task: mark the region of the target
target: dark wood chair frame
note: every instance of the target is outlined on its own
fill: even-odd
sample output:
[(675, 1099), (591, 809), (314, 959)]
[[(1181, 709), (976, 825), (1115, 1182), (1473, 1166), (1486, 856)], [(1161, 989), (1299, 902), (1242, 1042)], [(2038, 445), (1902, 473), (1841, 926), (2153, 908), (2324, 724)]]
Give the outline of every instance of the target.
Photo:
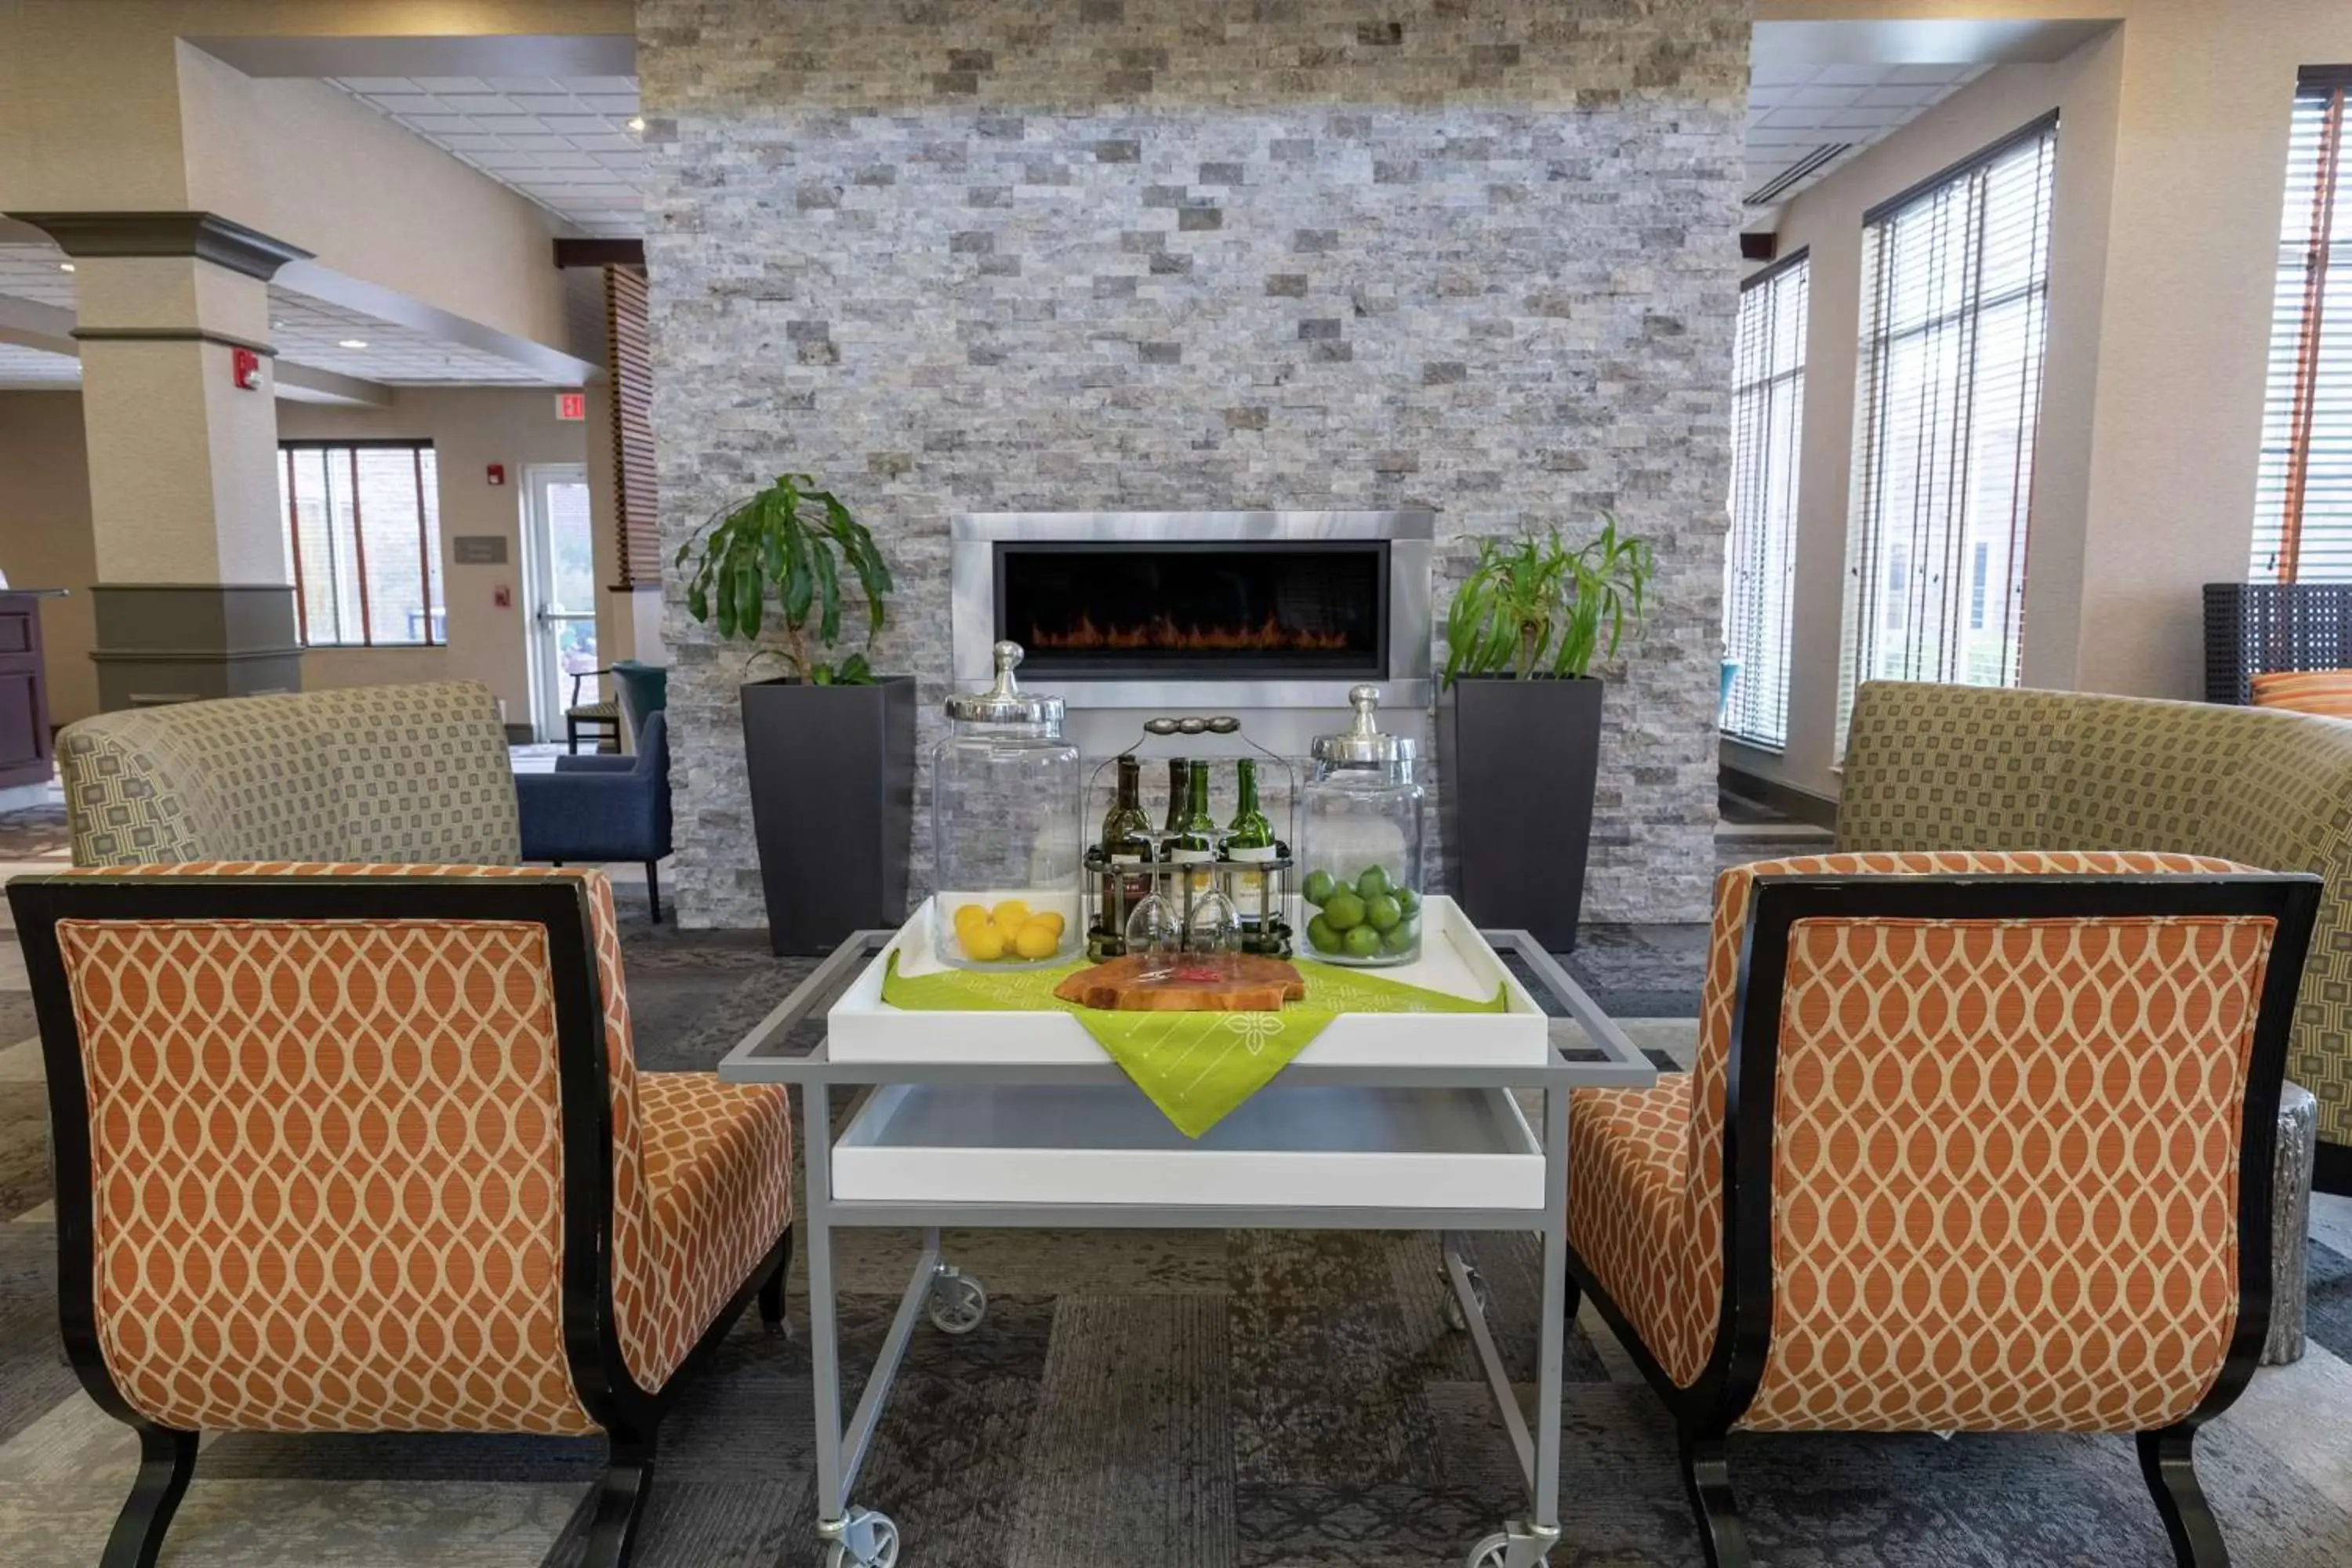
[(577, 755), (583, 727), (593, 731), (598, 752), (605, 752), (607, 741), (613, 752), (620, 752), (623, 726), (623, 700), (616, 688), (614, 700), (614, 712), (612, 716), (583, 714), (579, 710), (595, 704), (583, 704), (580, 700), (581, 681), (593, 679), (600, 681), (611, 674), (610, 667), (586, 671), (568, 671), (572, 685), (571, 697), (564, 712), (569, 752)]
[(112, 1381), (100, 1345), (93, 1293), (94, 1230), (89, 1112), (79, 1030), (55, 928), (59, 921), (507, 921), (538, 924), (546, 931), (556, 1017), (562, 1181), (561, 1315), (568, 1370), (581, 1403), (611, 1444), (583, 1561), (591, 1568), (625, 1568), (649, 1490), (662, 1417), (754, 1297), (769, 1327), (781, 1328), (793, 1231), (788, 1226), (661, 1389), (648, 1392), (633, 1380), (621, 1350), (612, 1292), (613, 1151), (606, 1048), (589, 897), (579, 882), (510, 879), (127, 876), (21, 879), (8, 887), (36, 1003), (48, 1089), (54, 1156), (61, 1329), (68, 1356), (85, 1390), (100, 1407), (139, 1433), (142, 1463), (101, 1558), (101, 1568), (152, 1568), (174, 1510), (192, 1477), (200, 1435), (157, 1426), (131, 1408)]
[(1791, 929), (1800, 921), (2078, 919), (2190, 916), (2269, 916), (2278, 922), (2259, 1005), (2243, 1102), (2239, 1169), (2259, 1174), (2238, 1184), (2238, 1315), (2221, 1373), (2200, 1405), (2174, 1426), (2137, 1434), (2140, 1465), (2181, 1568), (2226, 1568), (2227, 1548), (2194, 1472), (2192, 1448), (2198, 1427), (2226, 1411), (2246, 1386), (2258, 1363), (2272, 1312), (2272, 1180), (2278, 1105), (2296, 994), (2318, 905), (2322, 880), (2306, 875), (2080, 875), (1758, 877), (1741, 948), (1727, 1068), (1722, 1194), (1723, 1297), (1712, 1355), (1690, 1386), (1677, 1386), (1570, 1244), (1568, 1312), (1585, 1293), (1669, 1409), (1677, 1428), (1680, 1466), (1709, 1568), (1745, 1568), (1752, 1562), (1726, 1462), (1726, 1437), (1756, 1396), (1765, 1368), (1773, 1326), (1772, 1184), (1779, 1033)]

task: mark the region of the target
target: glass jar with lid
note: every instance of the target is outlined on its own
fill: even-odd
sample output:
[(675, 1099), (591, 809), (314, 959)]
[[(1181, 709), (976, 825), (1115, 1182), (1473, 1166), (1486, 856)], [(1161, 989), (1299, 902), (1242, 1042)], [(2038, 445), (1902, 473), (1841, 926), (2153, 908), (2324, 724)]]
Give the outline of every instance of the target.
[(1303, 955), (1332, 963), (1374, 966), (1407, 963), (1419, 956), (1422, 928), (1421, 872), (1423, 790), (1413, 779), (1414, 741), (1378, 729), (1379, 688), (1362, 684), (1349, 689), (1353, 721), (1344, 732), (1317, 737), (1312, 743), (1313, 772), (1300, 793), (1299, 889), (1307, 913)]
[(1081, 941), (1078, 896), (1084, 843), (1081, 818), (1083, 783), (1078, 749), (1063, 738), (1064, 700), (1020, 690), (1013, 672), (1024, 654), (1018, 644), (1002, 641), (993, 647), (994, 681), (986, 690), (951, 695), (944, 704), (950, 731), (932, 751), (932, 818), (935, 886), (929, 935), (934, 953), (950, 965), (994, 969), (1044, 965), (1072, 955)]

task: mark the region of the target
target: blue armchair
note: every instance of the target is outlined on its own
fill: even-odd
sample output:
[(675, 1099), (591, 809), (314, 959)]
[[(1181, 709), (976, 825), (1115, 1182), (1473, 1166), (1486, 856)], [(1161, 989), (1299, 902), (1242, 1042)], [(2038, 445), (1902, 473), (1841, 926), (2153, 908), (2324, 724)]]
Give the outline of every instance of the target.
[(665, 715), (658, 711), (646, 715), (635, 755), (557, 756), (554, 773), (515, 774), (523, 860), (556, 863), (640, 860), (645, 866), (652, 921), (661, 921), (656, 861), (672, 850), (672, 816)]

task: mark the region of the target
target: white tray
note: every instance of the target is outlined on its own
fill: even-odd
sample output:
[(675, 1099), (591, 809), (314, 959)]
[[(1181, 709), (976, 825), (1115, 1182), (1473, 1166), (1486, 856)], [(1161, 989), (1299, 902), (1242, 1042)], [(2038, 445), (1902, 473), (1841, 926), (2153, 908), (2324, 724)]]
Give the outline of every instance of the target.
[(833, 1193), (842, 1200), (996, 1204), (1111, 1204), (1220, 1206), (1542, 1208), (1545, 1163), (1539, 1143), (1509, 1095), (1500, 1090), (1276, 1086), (1260, 1090), (1198, 1140), (1187, 1139), (1146, 1098), (1128, 1087), (887, 1086), (876, 1089), (835, 1147)]
[[(1549, 1059), (1546, 1015), (1451, 899), (1433, 894), (1424, 900), (1422, 956), (1409, 963), (1370, 971), (1381, 976), (1460, 997), (1486, 1000), (1503, 989), (1507, 1010), (1500, 1013), (1349, 1014), (1333, 1020), (1294, 1060), (1307, 1065), (1393, 1065), (1532, 1066)], [(1075, 1017), (1064, 1012), (903, 1011), (881, 1000), (882, 976), (893, 953), (905, 975), (935, 973), (947, 967), (931, 951), (928, 900), (835, 1004), (828, 1016), (828, 1053), (842, 1062), (958, 1062), (1013, 1065), (1098, 1063), (1107, 1054)]]

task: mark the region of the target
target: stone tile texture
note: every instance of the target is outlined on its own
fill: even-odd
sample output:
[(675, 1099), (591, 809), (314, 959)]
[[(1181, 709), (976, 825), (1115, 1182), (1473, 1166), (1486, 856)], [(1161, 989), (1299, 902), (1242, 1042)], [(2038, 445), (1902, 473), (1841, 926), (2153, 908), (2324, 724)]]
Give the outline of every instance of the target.
[[(922, 681), (925, 751), (938, 735), (949, 663), (948, 517), (960, 510), (1434, 507), (1441, 515), (1440, 605), (1483, 537), (1554, 525), (1589, 533), (1607, 510), (1658, 545), (1654, 615), (1636, 650), (1612, 665), (1587, 918), (1628, 921), (1701, 919), (1713, 868), (1718, 631), (1748, 6), (1717, 0), (1206, 0), (1185, 5), (1096, 0), (640, 0), (638, 52), (650, 162), (647, 243), (665, 535), (672, 549), (718, 508), (784, 470), (814, 472), (842, 492), (880, 539), (902, 584), (874, 661)], [(681, 915), (692, 925), (761, 922), (736, 694), (747, 654), (689, 619), (677, 582), (667, 592)], [(929, 883), (928, 785), (919, 785), (914, 881)]]

